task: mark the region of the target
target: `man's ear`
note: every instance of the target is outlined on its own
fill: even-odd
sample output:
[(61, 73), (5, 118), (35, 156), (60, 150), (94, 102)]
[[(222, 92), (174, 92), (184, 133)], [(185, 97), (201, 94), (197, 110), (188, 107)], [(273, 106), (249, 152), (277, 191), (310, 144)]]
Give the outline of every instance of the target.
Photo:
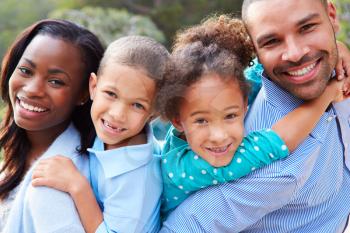
[(328, 1), (327, 4), (327, 10), (328, 16), (330, 20), (330, 21), (332, 24), (335, 32), (338, 32), (340, 28), (339, 19), (338, 21), (337, 15), (337, 11), (335, 5), (330, 1)]
[(184, 129), (179, 118), (180, 117), (175, 117), (175, 118), (171, 120), (172, 125), (180, 132), (184, 132)]
[(90, 96), (91, 100), (93, 100), (95, 96), (97, 84), (97, 77), (95, 73), (91, 73), (89, 81), (89, 88)]

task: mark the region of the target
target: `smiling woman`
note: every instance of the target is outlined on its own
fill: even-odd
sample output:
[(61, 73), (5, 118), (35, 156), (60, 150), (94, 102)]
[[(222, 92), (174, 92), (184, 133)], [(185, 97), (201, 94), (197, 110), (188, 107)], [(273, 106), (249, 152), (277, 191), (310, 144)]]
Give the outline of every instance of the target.
[[(88, 79), (91, 72), (96, 72), (99, 61), (103, 53), (103, 48), (96, 36), (87, 30), (67, 21), (57, 20), (43, 20), (27, 28), (18, 38), (9, 49), (2, 62), (1, 81), (1, 94), (7, 107), (0, 133), (0, 146), (3, 150), (3, 164), (0, 171), (2, 175), (0, 182), (0, 229), (5, 225), (7, 216), (9, 216), (4, 232), (49, 232), (54, 229), (66, 228), (68, 223), (76, 232), (83, 231), (77, 214), (68, 195), (53, 190), (33, 189), (30, 184), (32, 164), (37, 160), (61, 152), (72, 158), (78, 167), (84, 174), (88, 174), (87, 158), (81, 154), (85, 153), (93, 135), (93, 129), (89, 114), (91, 103), (88, 99)], [(67, 207), (67, 214), (71, 222), (63, 222), (57, 221), (63, 213), (61, 207)], [(11, 210), (12, 203), (20, 183), (21, 185)], [(31, 219), (27, 218), (25, 214), (31, 214)], [(57, 205), (57, 200), (61, 200), (60, 205)], [(33, 208), (32, 203), (39, 203)]]

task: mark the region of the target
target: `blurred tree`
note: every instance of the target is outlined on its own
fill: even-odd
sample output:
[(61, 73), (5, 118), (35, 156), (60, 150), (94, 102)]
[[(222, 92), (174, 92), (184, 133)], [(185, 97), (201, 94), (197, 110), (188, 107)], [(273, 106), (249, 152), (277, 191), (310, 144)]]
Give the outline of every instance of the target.
[(349, 47), (350, 45), (350, 23), (349, 25), (350, 19), (350, 0), (336, 0), (335, 3), (337, 6), (340, 21), (341, 29), (339, 34), (338, 37), (341, 41), (344, 41)]
[(239, 16), (242, 0), (190, 0), (192, 1), (184, 0), (116, 0), (112, 1), (98, 0), (84, 0), (87, 4), (96, 6), (109, 7), (124, 8), (131, 12), (149, 16), (164, 33), (166, 37), (168, 46), (170, 45), (175, 32), (181, 28), (198, 23), (204, 18), (210, 14), (217, 13), (232, 13)]
[(70, 20), (86, 27), (98, 35), (102, 42), (106, 45), (118, 38), (125, 35), (140, 35), (149, 36), (160, 42), (165, 42), (165, 38), (162, 32), (155, 25), (149, 17), (131, 14), (125, 10), (119, 10), (111, 8), (89, 7), (83, 7), (82, 9), (78, 10), (71, 9), (57, 10), (49, 14), (49, 17)]

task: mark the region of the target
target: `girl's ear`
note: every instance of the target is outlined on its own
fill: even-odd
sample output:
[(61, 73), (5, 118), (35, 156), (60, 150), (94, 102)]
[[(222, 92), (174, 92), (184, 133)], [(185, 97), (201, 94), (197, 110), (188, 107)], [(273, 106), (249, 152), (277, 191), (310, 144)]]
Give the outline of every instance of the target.
[(97, 84), (97, 77), (95, 73), (91, 73), (89, 81), (89, 88), (90, 96), (91, 100), (93, 100), (95, 96)]
[(175, 118), (171, 120), (172, 125), (180, 132), (184, 132), (184, 129), (179, 118), (180, 117), (175, 117)]

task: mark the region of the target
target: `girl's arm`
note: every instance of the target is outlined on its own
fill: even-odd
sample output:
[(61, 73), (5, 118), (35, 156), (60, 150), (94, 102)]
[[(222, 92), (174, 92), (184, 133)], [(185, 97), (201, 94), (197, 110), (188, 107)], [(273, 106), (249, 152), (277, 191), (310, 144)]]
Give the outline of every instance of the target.
[(87, 180), (76, 168), (73, 162), (69, 158), (62, 156), (57, 156), (39, 161), (33, 172), (32, 181), (32, 186), (47, 186), (70, 194), (75, 204), (86, 233), (94, 232), (103, 221), (103, 215), (97, 202), (92, 189)]
[(272, 126), (272, 129), (282, 138), (289, 149), (291, 151), (295, 150), (298, 145), (303, 141), (316, 125), (319, 120), (331, 102), (336, 101), (340, 101), (344, 98), (344, 94), (345, 90), (343, 90), (344, 80), (341, 81), (331, 80), (329, 84), (321, 96), (313, 100), (307, 102), (303, 104), (297, 108), (293, 111), (289, 113)]

